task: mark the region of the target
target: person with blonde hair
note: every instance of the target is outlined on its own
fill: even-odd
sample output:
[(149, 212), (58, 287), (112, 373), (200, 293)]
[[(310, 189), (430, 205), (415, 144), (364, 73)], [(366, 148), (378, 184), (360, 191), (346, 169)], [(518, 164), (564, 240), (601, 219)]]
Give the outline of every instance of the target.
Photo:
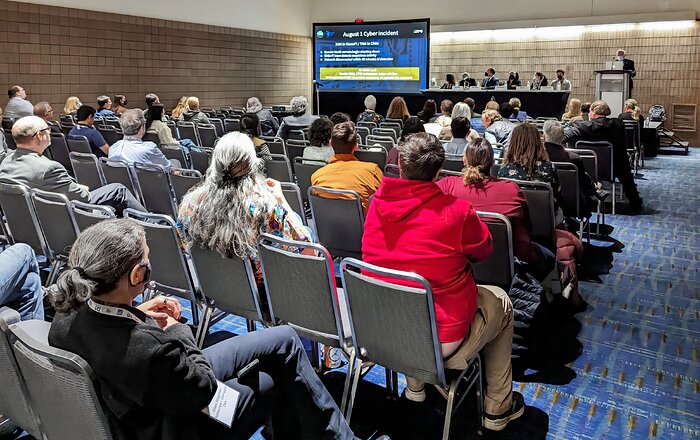
[(627, 99), (624, 103), (623, 111), (618, 117), (619, 119), (626, 120), (633, 120), (641, 123), (639, 125), (643, 124), (643, 117), (641, 114), (641, 110), (637, 103), (636, 99)]
[(79, 98), (75, 96), (69, 96), (66, 100), (63, 111), (64, 114), (69, 115), (75, 115), (78, 109), (82, 104)]
[(484, 137), (492, 144), (498, 143), (507, 148), (510, 142), (511, 134), (516, 125), (508, 120), (504, 120), (498, 110), (489, 109), (482, 112), (481, 117), (484, 130)]
[(562, 120), (565, 121), (574, 122), (578, 120), (583, 120), (582, 103), (580, 99), (576, 98), (571, 98), (567, 106), (567, 111), (562, 116)]
[(171, 116), (173, 120), (179, 120), (182, 114), (186, 111), (186, 107), (187, 101), (190, 98), (187, 96), (182, 96), (178, 102), (178, 104), (173, 109), (171, 113)]
[(485, 110), (492, 110), (499, 111), (500, 106), (497, 101), (493, 100), (491, 100), (487, 102), (485, 106)]
[(208, 124), (209, 120), (206, 114), (199, 110), (199, 100), (196, 96), (192, 96), (187, 99), (186, 107), (186, 111), (181, 115), (180, 120), (192, 122), (196, 124), (200, 123), (204, 123)]
[(526, 112), (521, 110), (522, 105), (520, 99), (516, 97), (512, 97), (508, 102), (512, 109), (512, 112), (509, 119), (516, 119), (522, 122), (528, 119), (528, 116)]

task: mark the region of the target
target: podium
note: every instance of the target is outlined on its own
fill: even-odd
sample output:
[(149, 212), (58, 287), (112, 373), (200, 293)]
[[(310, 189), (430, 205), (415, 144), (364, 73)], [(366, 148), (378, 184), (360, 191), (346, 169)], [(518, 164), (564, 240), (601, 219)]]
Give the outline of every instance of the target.
[(624, 107), (624, 103), (630, 96), (630, 77), (631, 71), (619, 70), (598, 70), (594, 72), (596, 76), (595, 89), (595, 94), (596, 100), (604, 100), (609, 106), (611, 110), (611, 115), (615, 116), (621, 113)]

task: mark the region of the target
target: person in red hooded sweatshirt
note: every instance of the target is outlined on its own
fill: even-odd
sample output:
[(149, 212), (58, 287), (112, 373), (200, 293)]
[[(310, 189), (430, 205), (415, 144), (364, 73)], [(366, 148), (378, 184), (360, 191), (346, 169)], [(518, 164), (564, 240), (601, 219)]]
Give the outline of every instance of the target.
[[(398, 145), (400, 178), (385, 177), (372, 199), (366, 218), (362, 243), (363, 261), (386, 268), (417, 273), (427, 279), (432, 288), (438, 334), (446, 369), (465, 369), (468, 361), (483, 349), (486, 382), (485, 403), (485, 428), (500, 431), (511, 421), (521, 416), (525, 410), (522, 394), (512, 391), (511, 353), (513, 330), (513, 311), (510, 299), (502, 289), (492, 286), (476, 286), (470, 264), (488, 259), (492, 246), (491, 236), (486, 225), (480, 221), (471, 203), (443, 193), (436, 183), (445, 155), (441, 142), (432, 134), (416, 133)], [(422, 402), (425, 398), (424, 383), (407, 376), (406, 398)], [(400, 282), (393, 278), (385, 281)]]

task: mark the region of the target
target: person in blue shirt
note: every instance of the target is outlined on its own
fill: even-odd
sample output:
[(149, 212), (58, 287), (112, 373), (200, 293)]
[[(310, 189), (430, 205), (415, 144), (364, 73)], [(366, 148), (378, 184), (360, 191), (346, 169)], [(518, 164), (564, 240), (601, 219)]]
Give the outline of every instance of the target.
[(132, 164), (136, 162), (159, 165), (167, 169), (180, 167), (180, 164), (167, 159), (155, 143), (141, 140), (146, 130), (146, 121), (140, 109), (129, 109), (124, 112), (119, 120), (120, 125), (124, 134), (124, 138), (114, 143), (109, 150), (109, 159), (120, 160)]
[(109, 146), (101, 134), (94, 126), (96, 111), (93, 107), (87, 105), (83, 105), (77, 109), (76, 116), (78, 123), (69, 131), (69, 136), (83, 136), (87, 138), (90, 144), (91, 149), (97, 158), (109, 156)]
[(102, 95), (97, 98), (98, 108), (96, 115), (103, 118), (106, 117), (118, 117), (111, 109), (112, 105), (112, 101), (110, 97), (105, 95)]
[(34, 252), (31, 247), (23, 243), (19, 243), (9, 247), (0, 253), (0, 307), (7, 306), (18, 311), (22, 320), (37, 319), (44, 320), (43, 294), (38, 264)]

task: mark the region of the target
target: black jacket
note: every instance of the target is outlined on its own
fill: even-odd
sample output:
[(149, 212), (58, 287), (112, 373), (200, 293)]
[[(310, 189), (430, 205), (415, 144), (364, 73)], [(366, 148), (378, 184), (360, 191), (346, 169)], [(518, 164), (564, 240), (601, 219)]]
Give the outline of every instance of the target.
[(564, 141), (574, 146), (576, 141), (580, 140), (587, 141), (609, 141), (613, 146), (613, 154), (615, 170), (616, 175), (621, 170), (625, 170), (629, 171), (629, 163), (626, 144), (624, 123), (620, 120), (616, 118), (598, 118), (588, 121), (576, 121), (572, 127), (568, 128), (565, 132), (565, 137)]
[(200, 439), (196, 423), (203, 419), (208, 421), (207, 417), (199, 413), (211, 400), (216, 390), (216, 380), (210, 366), (195, 343), (190, 328), (183, 324), (176, 324), (163, 332), (154, 321), (136, 308), (127, 308), (147, 324), (139, 324), (129, 319), (103, 315), (93, 311), (84, 303), (78, 310), (69, 314), (57, 313), (49, 333), (50, 345), (78, 354), (91, 366), (98, 379), (98, 394), (116, 440), (179, 440)]
[(584, 217), (589, 217), (592, 206), (588, 199), (596, 194), (592, 179), (585, 169), (583, 161), (579, 155), (575, 153), (566, 151), (563, 146), (548, 142), (546, 141), (544, 145), (551, 162), (562, 162), (571, 163), (576, 166), (578, 173), (580, 196), (579, 201), (582, 208), (589, 212), (584, 212)]

